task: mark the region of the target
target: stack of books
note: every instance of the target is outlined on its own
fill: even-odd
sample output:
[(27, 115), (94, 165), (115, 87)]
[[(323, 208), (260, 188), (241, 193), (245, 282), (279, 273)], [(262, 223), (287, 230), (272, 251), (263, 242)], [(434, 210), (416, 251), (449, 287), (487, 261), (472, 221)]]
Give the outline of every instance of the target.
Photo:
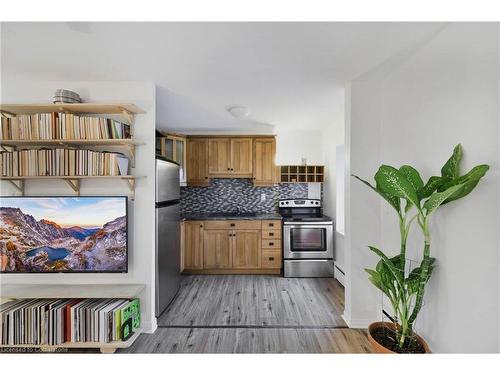
[(0, 176), (5, 177), (58, 176), (110, 176), (127, 175), (129, 160), (120, 153), (106, 152), (78, 149), (65, 149), (57, 148), (55, 149), (31, 149), (0, 153)]
[(60, 345), (66, 342), (91, 342), (108, 343), (114, 341), (126, 340), (130, 334), (129, 329), (136, 330), (140, 324), (140, 316), (139, 299), (24, 299), (8, 301), (0, 305), (0, 336), (2, 345)]
[(79, 116), (71, 114), (53, 112), (55, 113), (43, 113), (28, 115), (20, 115), (15, 117), (1, 118), (0, 127), (0, 140), (91, 140), (114, 139), (131, 139), (130, 125), (126, 124), (110, 119), (101, 117)]
[(53, 99), (53, 103), (80, 103), (82, 102), (81, 98), (78, 93), (75, 92), (70, 90), (61, 89), (57, 89), (54, 94)]

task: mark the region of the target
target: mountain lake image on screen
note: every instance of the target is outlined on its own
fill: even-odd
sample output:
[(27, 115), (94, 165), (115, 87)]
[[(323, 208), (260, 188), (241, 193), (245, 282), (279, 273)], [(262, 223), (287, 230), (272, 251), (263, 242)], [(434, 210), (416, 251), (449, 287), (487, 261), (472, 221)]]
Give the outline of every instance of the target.
[(7, 273), (52, 272), (127, 272), (128, 261), (127, 220), (127, 196), (88, 197), (0, 197), (0, 271)]

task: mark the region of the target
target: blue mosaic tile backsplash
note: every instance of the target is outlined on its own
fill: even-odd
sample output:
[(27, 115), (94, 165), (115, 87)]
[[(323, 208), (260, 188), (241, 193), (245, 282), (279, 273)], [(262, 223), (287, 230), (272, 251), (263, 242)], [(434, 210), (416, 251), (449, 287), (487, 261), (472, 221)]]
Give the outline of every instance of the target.
[[(238, 208), (243, 212), (248, 212), (271, 213), (277, 212), (278, 202), (279, 199), (295, 198), (307, 198), (308, 192), (308, 184), (292, 183), (280, 184), (268, 187), (254, 187), (251, 179), (212, 179), (209, 187), (181, 187), (181, 213), (188, 213), (236, 212)], [(266, 194), (266, 200), (261, 202), (261, 194)]]

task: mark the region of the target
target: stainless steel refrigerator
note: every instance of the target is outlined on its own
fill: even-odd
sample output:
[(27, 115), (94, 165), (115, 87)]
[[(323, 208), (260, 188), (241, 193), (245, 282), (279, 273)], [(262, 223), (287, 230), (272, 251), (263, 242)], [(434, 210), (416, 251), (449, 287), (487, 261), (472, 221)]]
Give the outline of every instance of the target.
[(158, 318), (170, 303), (176, 294), (180, 286), (180, 214), (179, 212), (180, 202), (179, 164), (157, 156), (156, 161), (156, 249), (156, 296), (155, 313)]

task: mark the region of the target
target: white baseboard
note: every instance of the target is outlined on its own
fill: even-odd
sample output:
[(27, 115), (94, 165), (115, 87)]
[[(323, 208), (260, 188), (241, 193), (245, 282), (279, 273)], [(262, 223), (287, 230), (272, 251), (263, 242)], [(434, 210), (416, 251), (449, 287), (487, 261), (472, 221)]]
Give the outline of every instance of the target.
[(338, 280), (341, 285), (345, 287), (345, 275), (343, 272), (342, 268), (340, 267), (335, 263), (334, 264), (334, 278)]
[(157, 328), (157, 323), (155, 318), (154, 322), (152, 321), (142, 321), (141, 324), (142, 331), (145, 333), (151, 334), (155, 332)]
[(348, 326), (349, 328), (366, 329), (368, 328), (369, 324), (370, 324), (375, 320), (371, 319), (352, 319), (346, 315), (342, 313), (342, 317)]

